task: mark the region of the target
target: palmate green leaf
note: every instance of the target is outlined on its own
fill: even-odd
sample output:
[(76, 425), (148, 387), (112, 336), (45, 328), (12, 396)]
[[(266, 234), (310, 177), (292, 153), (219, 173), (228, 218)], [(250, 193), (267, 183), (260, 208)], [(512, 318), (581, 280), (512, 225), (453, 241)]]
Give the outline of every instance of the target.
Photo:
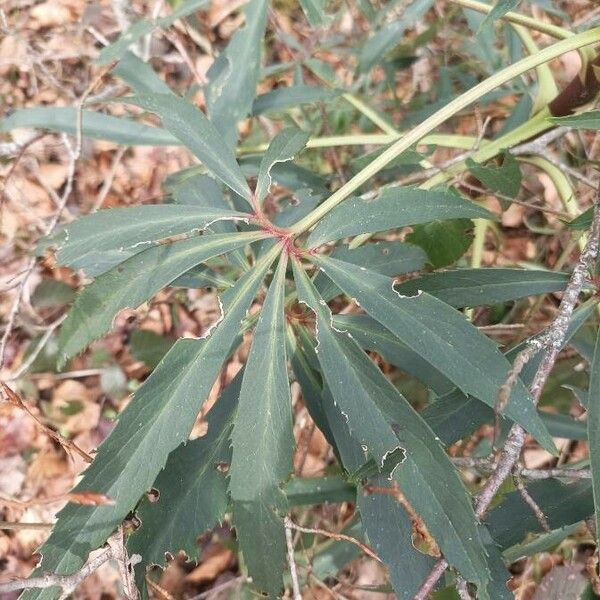
[(590, 365), (590, 379), (588, 393), (587, 416), (587, 422), (590, 460), (592, 473), (593, 495), (594, 499), (596, 528), (597, 536), (600, 536), (600, 433), (600, 328), (596, 335), (596, 340), (593, 358)]
[[(149, 145), (153, 146), (174, 145), (179, 145), (179, 141), (164, 129), (148, 126), (131, 119), (91, 111), (82, 110), (82, 136), (87, 138), (106, 140), (125, 145)], [(36, 128), (75, 135), (77, 131), (77, 109), (73, 107), (36, 107), (16, 110), (8, 117), (0, 122), (0, 131), (6, 132), (18, 128)]]
[(250, 202), (251, 192), (232, 151), (228, 145), (223, 143), (223, 139), (217, 128), (207, 119), (203, 112), (188, 101), (170, 94), (140, 94), (130, 97), (124, 98), (120, 100), (140, 107), (159, 115), (164, 127), (193, 153), (212, 173), (216, 177), (236, 193)]
[(267, 112), (284, 110), (305, 104), (329, 101), (339, 96), (342, 92), (318, 86), (298, 85), (290, 87), (280, 87), (259, 96), (253, 101), (252, 112), (253, 116), (257, 116)]
[(282, 516), (286, 509), (285, 496), (279, 486), (289, 477), (293, 467), (292, 461), (293, 439), (291, 401), (287, 370), (285, 325), (283, 312), (287, 255), (283, 254), (263, 306), (254, 334), (250, 353), (246, 364), (232, 436), (232, 454), (229, 489), (233, 505), (233, 520), (245, 563), (255, 585), (273, 597), (278, 597), (282, 586), (282, 576), (285, 566), (286, 543)]
[(217, 58), (207, 73), (209, 83), (205, 90), (207, 111), (211, 121), (224, 138), (228, 145), (234, 147), (238, 139), (238, 123), (250, 114), (256, 94), (256, 87), (259, 79), (262, 42), (265, 34), (267, 16), (268, 0), (251, 0), (245, 8), (246, 26), (235, 33), (224, 52)]
[(402, 295), (413, 296), (421, 290), (457, 308), (495, 304), (530, 296), (555, 292), (564, 290), (569, 278), (568, 274), (542, 270), (490, 268), (474, 268), (437, 272), (404, 282), (395, 286), (396, 291)]
[[(392, 495), (381, 493), (371, 493), (359, 490), (356, 499), (362, 522), (372, 548), (388, 567), (391, 581), (397, 597), (402, 600), (411, 600), (435, 563), (435, 559), (415, 549), (412, 543), (412, 523), (405, 510)], [(388, 488), (390, 484), (386, 476), (381, 476), (370, 481), (371, 485), (382, 488)]]
[(309, 247), (315, 247), (327, 242), (365, 233), (373, 233), (438, 220), (481, 218), (495, 220), (494, 216), (488, 211), (450, 191), (431, 191), (408, 187), (386, 188), (376, 200), (366, 200), (356, 197), (347, 200), (331, 211), (318, 223), (309, 236), (307, 243)]
[[(448, 561), (468, 579), (484, 589), (488, 583), (489, 571), (477, 521), (474, 514), (470, 498), (445, 452), (432, 432), (417, 413), (347, 333), (336, 331), (331, 325), (331, 315), (300, 266), (294, 261), (294, 273), (299, 299), (310, 307), (317, 316), (318, 359), (338, 413), (343, 418), (346, 430), (346, 438), (351, 437), (355, 448), (363, 452), (363, 462), (373, 459), (381, 472), (398, 482), (403, 493), (424, 520)], [(334, 434), (343, 461), (346, 455), (342, 449), (340, 431), (333, 428)], [(356, 452), (349, 456), (355, 468)], [(332, 425), (340, 424), (338, 419)]]
[(62, 327), (59, 338), (61, 365), (109, 330), (116, 314), (124, 308), (136, 308), (195, 265), (265, 237), (263, 232), (255, 232), (207, 235), (189, 238), (182, 241), (156, 246), (135, 255), (100, 276), (79, 294)]
[(283, 130), (276, 135), (271, 142), (261, 161), (257, 181), (255, 194), (257, 202), (261, 204), (268, 194), (272, 183), (271, 174), (272, 167), (277, 163), (281, 163), (293, 160), (298, 153), (304, 148), (310, 137), (308, 133), (304, 132), (297, 128), (291, 127)]
[[(426, 293), (410, 297), (401, 297), (392, 288), (391, 279), (360, 267), (322, 256), (313, 256), (312, 260), (347, 294), (356, 300), (364, 310), (451, 381), (466, 394), (470, 394), (493, 407), (498, 390), (505, 380), (511, 366), (496, 347), (494, 343), (464, 319), (462, 315), (443, 302)], [(551, 437), (536, 412), (527, 389), (519, 382), (513, 389), (505, 414), (532, 434), (544, 448), (555, 453), (555, 447)]]
[(248, 220), (250, 215), (226, 207), (161, 205), (151, 205), (102, 210), (78, 219), (44, 242), (42, 247), (53, 244), (57, 246), (56, 257), (58, 264), (84, 269), (88, 274), (94, 276), (138, 253), (151, 247), (157, 241), (177, 235), (199, 232), (215, 222), (222, 220)]
[(519, 163), (515, 157), (506, 151), (503, 155), (503, 160), (501, 166), (483, 165), (478, 163), (467, 157), (467, 165), (472, 174), (493, 192), (497, 192), (510, 197), (516, 197), (520, 190), (522, 176)]
[(139, 554), (143, 559), (135, 567), (137, 583), (141, 590), (146, 590), (145, 577), (146, 568), (153, 564), (164, 565), (166, 552), (174, 556), (182, 549), (190, 560), (199, 558), (198, 536), (222, 521), (229, 502), (227, 491), (226, 475), (218, 466), (231, 463), (231, 451), (229, 437), (238, 400), (242, 377), (241, 372), (222, 393), (214, 406), (207, 415), (208, 432), (202, 437), (179, 447), (170, 454), (165, 467), (152, 486), (158, 493), (158, 500), (143, 499), (135, 513), (142, 525), (128, 538), (127, 547), (130, 554)]
[[(206, 399), (240, 330), (241, 324), (277, 252), (274, 250), (258, 261), (253, 270), (245, 275), (221, 297), (223, 317), (204, 339), (180, 339), (172, 348), (137, 392), (120, 417), (116, 427), (100, 447), (97, 456), (74, 491), (92, 491), (105, 494), (114, 500), (114, 505), (93, 507), (69, 504), (60, 513), (50, 536), (40, 550), (43, 559), (35, 574), (46, 572), (69, 574), (79, 569), (91, 551), (100, 546), (135, 506), (144, 492), (149, 489), (164, 466), (168, 455), (188, 438), (199, 410)], [(24, 598), (49, 600), (58, 596), (55, 589), (27, 592)]]

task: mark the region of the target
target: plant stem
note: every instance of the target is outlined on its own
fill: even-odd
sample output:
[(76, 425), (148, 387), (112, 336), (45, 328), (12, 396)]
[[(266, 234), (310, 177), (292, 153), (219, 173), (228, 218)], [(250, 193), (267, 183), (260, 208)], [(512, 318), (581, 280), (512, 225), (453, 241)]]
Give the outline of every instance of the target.
[[(318, 148), (326, 148), (334, 146), (377, 145), (389, 145), (403, 137), (406, 134), (402, 132), (398, 132), (391, 134), (352, 134), (333, 136), (326, 136), (311, 138), (307, 143), (306, 147), (311, 149)], [(420, 143), (445, 147), (468, 150), (472, 148), (476, 141), (475, 137), (452, 134), (433, 134), (424, 137)], [(267, 143), (250, 146), (243, 146), (239, 148), (238, 155), (260, 154), (265, 152), (270, 144)], [(483, 140), (482, 145), (488, 143)]]
[(397, 136), (398, 134), (397, 130), (382, 117), (362, 101), (350, 93), (344, 93), (341, 97), (345, 100), (381, 129), (381, 130), (390, 135)]
[[(563, 28), (515, 12), (509, 11), (501, 17), (501, 19), (547, 34), (558, 39), (567, 39), (573, 36), (573, 33)], [(473, 0), (449, 0), (453, 3), (463, 7), (487, 14), (492, 10), (493, 6), (490, 4), (486, 4)]]
[[(600, 28), (595, 28), (565, 40), (560, 41), (542, 50), (538, 53), (527, 57), (491, 76), (446, 105), (389, 147), (366, 167), (357, 174), (308, 215), (295, 224), (291, 229), (294, 235), (298, 235), (306, 231), (394, 159), (448, 119), (486, 94), (517, 76), (565, 53), (596, 42), (600, 40)], [(535, 126), (535, 119), (527, 124), (532, 127), (531, 136), (553, 126), (545, 121)], [(479, 151), (485, 151), (489, 144)]]

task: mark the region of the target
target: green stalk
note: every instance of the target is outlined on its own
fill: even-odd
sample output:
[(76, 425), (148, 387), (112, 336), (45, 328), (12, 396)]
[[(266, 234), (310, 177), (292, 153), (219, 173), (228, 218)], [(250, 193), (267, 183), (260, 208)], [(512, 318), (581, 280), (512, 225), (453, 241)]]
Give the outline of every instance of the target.
[[(483, 163), (496, 156), (504, 150), (537, 136), (546, 131), (556, 126), (549, 120), (550, 114), (548, 107), (546, 107), (527, 121), (499, 138), (481, 146), (479, 150), (475, 151), (470, 157), (474, 162)], [(447, 181), (452, 178), (452, 176), (462, 172), (467, 168), (466, 160), (454, 164), (429, 180), (420, 187), (426, 189), (430, 189)]]
[(383, 131), (388, 134), (396, 136), (398, 135), (397, 130), (375, 111), (355, 96), (349, 93), (344, 93), (341, 97), (345, 100), (360, 112)]
[[(538, 90), (532, 112), (534, 114), (550, 103), (559, 93), (558, 88), (548, 64), (544, 63), (536, 68), (538, 86)], [(530, 55), (539, 52), (539, 48), (526, 28), (520, 25), (512, 24), (513, 29), (520, 39), (522, 44)]]
[[(389, 145), (401, 138), (406, 134), (402, 132), (391, 134), (353, 134), (333, 136), (327, 136), (311, 138), (306, 145), (307, 148), (325, 148), (337, 146), (376, 145)], [(426, 144), (458, 149), (468, 150), (472, 148), (477, 141), (475, 137), (453, 134), (433, 134), (424, 137), (421, 141), (422, 144)], [(244, 155), (264, 153), (267, 149), (269, 144), (265, 143), (251, 146), (241, 146), (238, 150), (238, 155)], [(483, 140), (482, 145), (488, 143)]]
[[(295, 235), (299, 235), (310, 228), (340, 203), (403, 152), (420, 141), (434, 129), (481, 97), (525, 72), (568, 52), (600, 41), (600, 28), (595, 28), (554, 44), (531, 56), (526, 57), (514, 64), (496, 73), (452, 101), (424, 121), (388, 148), (371, 163), (348, 181), (312, 212), (293, 226), (290, 231)], [(552, 125), (546, 123), (537, 126), (543, 131)], [(480, 150), (485, 151), (493, 142)]]
[[(547, 34), (558, 39), (566, 39), (576, 35), (565, 29), (552, 24), (543, 22), (537, 19), (514, 12), (510, 11), (502, 15), (501, 19)], [(474, 0), (449, 0), (453, 3), (463, 7), (487, 14), (492, 10), (493, 6), (489, 4), (485, 4)]]

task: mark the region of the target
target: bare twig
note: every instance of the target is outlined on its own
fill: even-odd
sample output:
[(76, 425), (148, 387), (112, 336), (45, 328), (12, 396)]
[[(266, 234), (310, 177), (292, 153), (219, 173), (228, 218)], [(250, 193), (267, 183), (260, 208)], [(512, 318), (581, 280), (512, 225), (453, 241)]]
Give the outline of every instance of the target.
[(459, 596), (461, 600), (473, 600), (468, 589), (467, 582), (462, 577), (458, 576), (456, 582), (456, 588)]
[(530, 154), (537, 154), (544, 153), (548, 145), (564, 136), (572, 129), (568, 127), (557, 127), (529, 141), (525, 142), (510, 149), (509, 153), (515, 156)]
[[(52, 234), (60, 220), (61, 216), (73, 189), (76, 164), (81, 154), (83, 136), (82, 135), (83, 104), (99, 82), (113, 68), (116, 63), (114, 62), (109, 65), (95, 78), (84, 92), (77, 103), (76, 138), (74, 147), (66, 134), (62, 134), (61, 139), (69, 156), (66, 182), (55, 213), (44, 232), (45, 236)], [(36, 258), (32, 256), (25, 269), (9, 314), (7, 324), (0, 342), (0, 369), (4, 366), (6, 347), (14, 326), (24, 295), (26, 285), (36, 265)]]
[(326, 530), (315, 528), (309, 528), (298, 525), (288, 518), (286, 526), (300, 532), (319, 535), (339, 541), (345, 541), (353, 544), (357, 546), (366, 554), (379, 562), (382, 562), (380, 558), (366, 545), (358, 540), (350, 536), (344, 534), (332, 532)]
[[(553, 478), (560, 478), (577, 480), (591, 478), (591, 469), (585, 469), (559, 468), (537, 469), (533, 469), (522, 467), (517, 465), (514, 470), (515, 474), (524, 479), (529, 480), (541, 480)], [(451, 460), (457, 466), (476, 469), (484, 473), (490, 473), (494, 471), (496, 466), (492, 461), (486, 458), (482, 459), (470, 457), (458, 457)]]
[(44, 589), (52, 587), (60, 587), (62, 590), (61, 598), (65, 598), (70, 594), (90, 575), (111, 558), (112, 554), (111, 550), (107, 550), (90, 561), (79, 571), (71, 575), (45, 574), (39, 577), (34, 577), (27, 579), (18, 579), (0, 584), (0, 593), (7, 593), (24, 589)]
[(517, 475), (515, 478), (517, 488), (521, 496), (525, 502), (531, 509), (540, 525), (547, 533), (551, 530), (547, 519), (541, 508), (529, 493), (524, 484), (521, 478)]
[(17, 380), (20, 377), (28, 370), (35, 361), (45, 346), (57, 327), (65, 320), (66, 314), (60, 317), (48, 326), (44, 334), (28, 357), (20, 366), (7, 380), (9, 382)]
[(529, 344), (519, 352), (513, 362), (506, 380), (499, 389), (494, 406), (495, 417), (494, 440), (494, 447), (500, 430), (500, 418), (501, 414), (505, 409), (508, 403), (513, 388), (518, 380), (523, 368), (540, 349), (539, 345)]
[(51, 523), (31, 522), (29, 523), (0, 521), (0, 530), (24, 530), (28, 529), (39, 530), (44, 530), (51, 529), (54, 525)]
[(294, 555), (294, 545), (292, 537), (292, 530), (293, 526), (290, 518), (286, 516), (284, 520), (286, 541), (289, 567), (292, 582), (293, 600), (302, 600), (302, 597), (299, 584), (297, 567)]
[(107, 543), (111, 551), (113, 557), (117, 563), (123, 589), (123, 593), (126, 600), (139, 600), (139, 591), (135, 583), (135, 579), (133, 573), (133, 567), (142, 558), (138, 555), (133, 556), (138, 560), (134, 561), (129, 558), (125, 545), (125, 540), (123, 526), (120, 526), (116, 532), (108, 539)]
[(72, 441), (64, 437), (44, 424), (27, 406), (21, 398), (8, 386), (4, 383), (0, 381), (0, 385), (6, 395), (8, 402), (14, 406), (23, 410), (43, 429), (46, 435), (53, 439), (67, 451), (71, 451), (79, 455), (85, 461), (89, 463), (93, 462), (93, 458)]
[[(586, 275), (597, 258), (600, 239), (600, 193), (598, 193), (594, 210), (594, 214), (587, 243), (572, 273), (567, 287), (560, 303), (558, 315), (543, 338), (544, 354), (530, 387), (530, 391), (533, 401), (537, 405), (543, 389), (557, 358), (564, 341), (570, 320), (586, 279)], [(495, 469), (476, 499), (475, 513), (478, 518), (482, 518), (486, 512), (499, 488), (513, 470), (519, 459), (525, 440), (525, 431), (519, 424), (514, 424), (511, 428), (504, 446), (499, 455)], [(413, 600), (425, 600), (449, 564), (442, 558), (434, 567), (415, 596)]]

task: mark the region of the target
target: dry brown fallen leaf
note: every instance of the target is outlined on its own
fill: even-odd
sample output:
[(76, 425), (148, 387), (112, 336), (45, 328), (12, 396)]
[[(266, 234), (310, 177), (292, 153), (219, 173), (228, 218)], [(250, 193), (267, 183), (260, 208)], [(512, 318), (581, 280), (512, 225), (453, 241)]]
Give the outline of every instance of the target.
[(207, 556), (203, 557), (201, 564), (185, 577), (187, 583), (201, 584), (212, 581), (231, 566), (234, 560), (234, 555), (231, 550), (220, 546), (214, 546), (214, 554), (207, 554), (211, 551), (210, 547), (206, 552)]

